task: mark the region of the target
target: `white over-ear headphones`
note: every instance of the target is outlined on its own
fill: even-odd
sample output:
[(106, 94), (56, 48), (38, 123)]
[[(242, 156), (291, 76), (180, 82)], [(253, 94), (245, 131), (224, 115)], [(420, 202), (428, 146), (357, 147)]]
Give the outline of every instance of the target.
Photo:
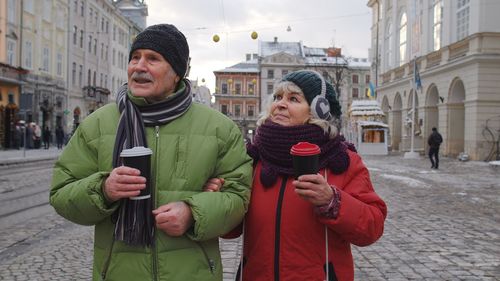
[(332, 119), (332, 116), (330, 112), (330, 105), (326, 97), (326, 83), (324, 79), (318, 72), (314, 71), (313, 72), (320, 78), (321, 82), (321, 93), (314, 98), (310, 104), (313, 117), (324, 120), (328, 121)]

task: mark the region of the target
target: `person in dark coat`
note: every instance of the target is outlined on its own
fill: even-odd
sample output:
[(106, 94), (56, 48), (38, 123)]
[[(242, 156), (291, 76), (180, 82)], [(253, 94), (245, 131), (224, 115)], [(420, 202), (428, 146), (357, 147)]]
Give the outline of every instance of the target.
[(55, 131), (57, 146), (58, 149), (62, 149), (64, 138), (64, 131), (61, 126), (58, 126)]
[(439, 165), (439, 155), (438, 157), (440, 145), (441, 144), (443, 140), (441, 135), (437, 130), (435, 127), (432, 127), (432, 132), (428, 139), (429, 151), (429, 158), (431, 162), (431, 169), (438, 169)]
[(44, 147), (45, 149), (49, 149), (51, 135), (51, 131), (49, 130), (48, 126), (45, 126), (43, 130), (42, 136), (43, 136)]

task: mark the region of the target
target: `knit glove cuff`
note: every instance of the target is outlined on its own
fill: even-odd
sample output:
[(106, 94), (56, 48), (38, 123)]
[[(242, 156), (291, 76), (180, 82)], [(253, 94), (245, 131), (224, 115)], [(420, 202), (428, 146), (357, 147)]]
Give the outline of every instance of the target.
[(321, 206), (317, 206), (314, 208), (316, 214), (322, 217), (330, 219), (336, 219), (339, 213), (340, 206), (341, 200), (341, 194), (334, 185), (330, 185), (331, 189), (332, 187), (333, 195), (331, 201), (327, 204)]

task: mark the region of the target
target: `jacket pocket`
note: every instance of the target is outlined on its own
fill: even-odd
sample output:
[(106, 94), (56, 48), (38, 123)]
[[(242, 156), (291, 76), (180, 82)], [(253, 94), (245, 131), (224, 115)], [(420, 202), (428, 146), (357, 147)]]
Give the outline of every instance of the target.
[(215, 272), (215, 261), (209, 257), (209, 256), (206, 250), (201, 242), (196, 242), (197, 244), (200, 248), (205, 258), (208, 268), (212, 274), (212, 276)]

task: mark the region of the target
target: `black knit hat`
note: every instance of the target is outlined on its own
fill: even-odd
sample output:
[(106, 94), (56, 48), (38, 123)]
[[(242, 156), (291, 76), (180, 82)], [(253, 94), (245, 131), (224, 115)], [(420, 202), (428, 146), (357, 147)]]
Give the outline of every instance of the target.
[(168, 24), (159, 24), (150, 26), (137, 35), (132, 44), (129, 55), (129, 61), (131, 60), (131, 56), (134, 51), (138, 49), (149, 49), (159, 53), (165, 58), (172, 67), (178, 76), (183, 77), (186, 75), (189, 57), (189, 47), (185, 37), (174, 25)]
[[(300, 70), (298, 71), (292, 72), (286, 75), (282, 79), (282, 81), (288, 81), (293, 83), (299, 87), (302, 90), (309, 105), (311, 105), (311, 103), (315, 97), (321, 94), (322, 81), (317, 72), (308, 70)], [(336, 97), (335, 91), (331, 83), (325, 81), (326, 85), (326, 98), (330, 105), (330, 112), (334, 117), (339, 118), (341, 115), (341, 107)]]

